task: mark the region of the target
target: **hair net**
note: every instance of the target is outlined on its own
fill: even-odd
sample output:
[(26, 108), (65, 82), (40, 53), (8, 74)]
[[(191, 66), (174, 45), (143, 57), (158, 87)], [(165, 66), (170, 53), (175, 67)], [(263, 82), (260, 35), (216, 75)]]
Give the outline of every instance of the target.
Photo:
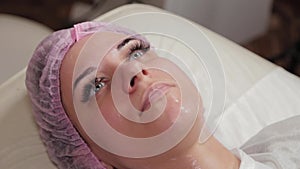
[(135, 34), (127, 30), (107, 23), (91, 22), (85, 22), (76, 25), (72, 28), (62, 30), (55, 32), (44, 39), (37, 47), (28, 65), (26, 75), (26, 85), (33, 107), (33, 112), (40, 129), (40, 134), (51, 160), (60, 168), (100, 169), (105, 167), (101, 163), (95, 156), (76, 130), (64, 110), (61, 99), (60, 92), (60, 66), (65, 55), (73, 44), (84, 36), (100, 31), (109, 31), (121, 33), (128, 35)]

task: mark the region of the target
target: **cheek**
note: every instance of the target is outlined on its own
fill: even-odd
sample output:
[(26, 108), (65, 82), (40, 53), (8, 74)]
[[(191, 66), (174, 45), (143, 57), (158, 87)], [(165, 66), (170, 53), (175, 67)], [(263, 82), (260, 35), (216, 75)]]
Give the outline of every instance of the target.
[(139, 130), (140, 126), (137, 124), (128, 120), (121, 115), (118, 111), (114, 104), (113, 100), (110, 94), (109, 94), (100, 102), (98, 102), (98, 107), (99, 105), (100, 112), (103, 116), (108, 125), (118, 132), (125, 135), (133, 137), (137, 137), (139, 136), (141, 132)]
[(177, 124), (176, 118), (177, 120), (179, 113), (180, 115), (181, 99), (180, 90), (177, 88), (173, 88), (166, 94), (167, 102), (166, 106), (163, 113), (162, 113), (161, 117), (157, 119), (156, 124), (159, 128), (163, 130), (167, 130), (170, 127), (176, 122)]
[(100, 112), (103, 116), (106, 121), (114, 128), (117, 129), (121, 128), (122, 121), (124, 121), (124, 120), (118, 112), (113, 103), (113, 101), (111, 95), (107, 95), (100, 101), (98, 101), (98, 105), (100, 110)]
[(168, 103), (165, 108), (164, 111), (159, 118), (152, 122), (144, 124), (140, 123), (136, 123), (129, 120), (122, 116), (117, 110), (113, 103), (112, 97), (110, 95), (104, 99), (100, 99), (103, 101), (97, 103), (99, 107), (101, 113), (108, 124), (119, 133), (132, 137), (139, 138), (143, 138), (155, 136), (161, 133), (166, 130), (173, 125), (180, 111), (180, 93), (178, 88), (173, 88), (175, 89), (170, 90), (168, 94), (166, 95)]

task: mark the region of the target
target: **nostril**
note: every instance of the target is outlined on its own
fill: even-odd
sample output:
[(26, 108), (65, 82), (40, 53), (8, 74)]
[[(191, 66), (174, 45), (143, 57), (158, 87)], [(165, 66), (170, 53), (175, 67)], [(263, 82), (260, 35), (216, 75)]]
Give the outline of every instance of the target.
[(143, 75), (148, 75), (148, 72), (147, 71), (143, 69), (142, 72)]
[(130, 84), (130, 86), (133, 87), (135, 83), (135, 80), (136, 76), (135, 76), (131, 79)]

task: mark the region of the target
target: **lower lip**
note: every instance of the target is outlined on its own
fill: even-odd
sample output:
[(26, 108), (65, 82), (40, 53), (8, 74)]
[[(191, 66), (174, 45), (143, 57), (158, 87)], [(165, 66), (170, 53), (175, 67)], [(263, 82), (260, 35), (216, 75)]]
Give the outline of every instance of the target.
[(149, 92), (148, 98), (146, 102), (143, 107), (143, 111), (145, 111), (149, 109), (150, 108), (150, 104), (152, 104), (164, 96), (167, 92), (170, 87), (171, 86), (166, 85), (162, 85), (164, 86), (161, 86), (158, 88), (153, 89), (150, 93)]

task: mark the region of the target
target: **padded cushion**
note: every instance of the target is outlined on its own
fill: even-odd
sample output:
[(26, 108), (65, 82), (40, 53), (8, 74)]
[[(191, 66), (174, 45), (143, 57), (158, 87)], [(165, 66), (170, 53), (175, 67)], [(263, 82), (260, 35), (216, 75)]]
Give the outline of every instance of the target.
[(2, 60), (0, 63), (0, 84), (2, 83), (21, 70), (25, 67), (31, 56), (33, 54), (33, 50), (42, 39), (52, 32), (52, 30), (43, 25), (31, 20), (24, 18), (12, 15), (4, 14), (0, 14), (0, 38), (1, 36), (0, 45), (0, 55)]

